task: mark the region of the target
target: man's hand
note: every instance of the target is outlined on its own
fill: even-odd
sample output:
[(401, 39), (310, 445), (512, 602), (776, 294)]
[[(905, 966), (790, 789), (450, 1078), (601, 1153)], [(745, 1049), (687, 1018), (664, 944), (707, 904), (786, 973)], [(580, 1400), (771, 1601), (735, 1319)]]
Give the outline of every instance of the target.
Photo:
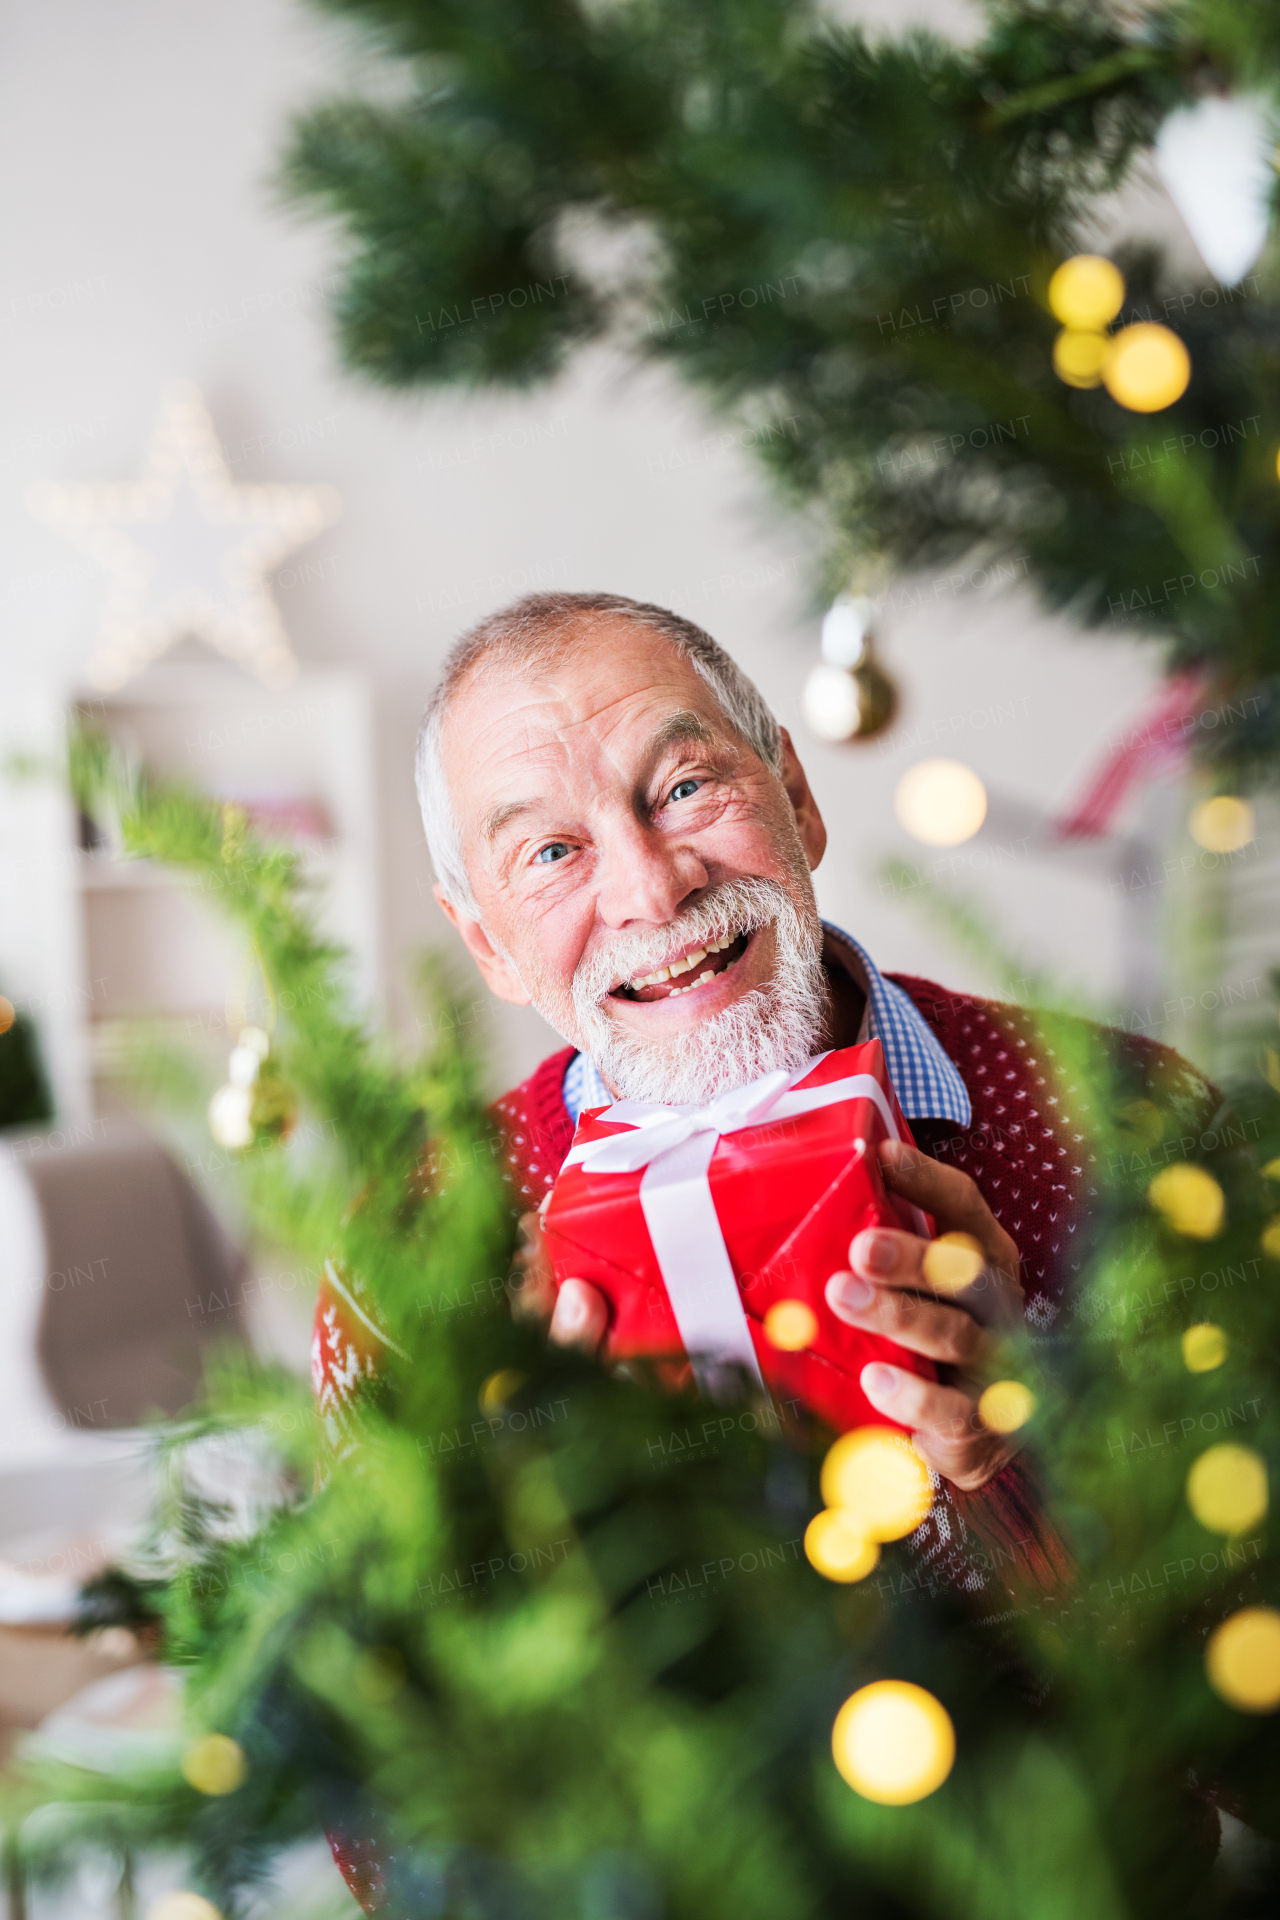
[(1012, 1324), (1023, 1313), (1018, 1248), (995, 1220), (972, 1179), (897, 1141), (881, 1144), (878, 1159), (888, 1188), (933, 1215), (940, 1232), (968, 1235), (980, 1251), (982, 1267), (967, 1284), (948, 1283), (945, 1275), (929, 1277), (930, 1244), (905, 1231), (866, 1230), (855, 1237), (849, 1249), (850, 1272), (833, 1274), (826, 1287), (827, 1305), (845, 1323), (883, 1336), (940, 1364), (944, 1379), (934, 1384), (892, 1364), (872, 1363), (862, 1369), (860, 1385), (873, 1407), (913, 1430), (916, 1448), (931, 1467), (961, 1490), (975, 1490), (997, 1474), (1017, 1450), (1017, 1441), (986, 1429), (976, 1410), (993, 1343), (984, 1328)]
[(600, 1291), (586, 1282), (572, 1278), (564, 1280), (558, 1295), (542, 1231), (542, 1211), (526, 1213), (519, 1222), (523, 1240), (515, 1255), (508, 1288), (515, 1317), (548, 1323), (548, 1337), (556, 1344), (596, 1353), (607, 1330), (608, 1308)]
[[(878, 1157), (888, 1187), (935, 1216), (940, 1233), (957, 1232), (970, 1236), (982, 1252), (982, 1270), (958, 1292), (925, 1277), (928, 1244), (909, 1232), (878, 1229), (859, 1234), (850, 1245), (850, 1272), (834, 1274), (826, 1286), (826, 1301), (838, 1318), (939, 1362), (947, 1378), (935, 1384), (890, 1364), (874, 1363), (862, 1369), (861, 1383), (868, 1400), (880, 1411), (914, 1430), (918, 1451), (937, 1472), (962, 1490), (975, 1490), (997, 1474), (1017, 1450), (1016, 1439), (989, 1431), (976, 1412), (992, 1343), (983, 1329), (1017, 1322), (1022, 1313), (1018, 1248), (995, 1220), (971, 1178), (898, 1142), (885, 1142)], [(525, 1241), (515, 1256), (510, 1291), (516, 1316), (546, 1322), (553, 1343), (596, 1353), (607, 1332), (608, 1308), (599, 1290), (583, 1280), (567, 1279), (557, 1293), (542, 1233), (541, 1212), (530, 1212), (520, 1222)]]

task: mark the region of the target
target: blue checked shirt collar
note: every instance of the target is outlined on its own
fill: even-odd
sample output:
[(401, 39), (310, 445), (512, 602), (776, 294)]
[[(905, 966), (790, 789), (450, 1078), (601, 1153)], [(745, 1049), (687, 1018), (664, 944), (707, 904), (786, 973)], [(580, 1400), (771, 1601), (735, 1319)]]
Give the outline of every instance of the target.
[[(823, 922), (828, 939), (828, 958), (839, 958), (867, 993), (867, 1008), (859, 1040), (880, 1039), (884, 1052), (886, 1068), (906, 1118), (943, 1118), (967, 1129), (972, 1119), (971, 1103), (961, 1075), (905, 991), (882, 976), (862, 946), (843, 930)], [(594, 1063), (580, 1052), (570, 1061), (563, 1080), (563, 1099), (574, 1124), (583, 1108), (607, 1105), (612, 1099)]]

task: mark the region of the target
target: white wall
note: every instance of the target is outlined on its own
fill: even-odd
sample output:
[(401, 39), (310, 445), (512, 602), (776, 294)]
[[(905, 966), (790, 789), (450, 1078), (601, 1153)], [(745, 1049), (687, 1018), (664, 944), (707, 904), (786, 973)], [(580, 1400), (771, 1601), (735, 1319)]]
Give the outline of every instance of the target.
[[(185, 374), (202, 385), (238, 478), (333, 482), (345, 496), (345, 517), (306, 554), (307, 577), (278, 596), (303, 663), (361, 666), (376, 688), (386, 952), (398, 977), (415, 945), (444, 941), (413, 801), (410, 759), (415, 723), (443, 650), (459, 627), (529, 584), (606, 588), (670, 604), (700, 619), (744, 662), (790, 722), (817, 637), (806, 585), (807, 534), (768, 498), (746, 452), (707, 446), (713, 427), (668, 376), (594, 353), (533, 397), (387, 397), (340, 374), (326, 328), (321, 285), (338, 263), (334, 240), (274, 202), (269, 177), (289, 113), (351, 75), (336, 32), (287, 0), (48, 1), (8, 11), (0, 57), (0, 179), (6, 240), (0, 262), (0, 370), (7, 391), (0, 454), (0, 579), (7, 680), (22, 667), (54, 682), (73, 676), (88, 652), (103, 596), (95, 566), (23, 510), (30, 481), (128, 479), (137, 469), (164, 381)], [(907, 696), (896, 736), (865, 752), (801, 744), (834, 835), (819, 881), (823, 907), (869, 943), (881, 964), (931, 972), (959, 985), (983, 982), (872, 876), (881, 853), (903, 842), (892, 818), (892, 784), (911, 760), (943, 751), (971, 761), (994, 790), (1046, 807), (1067, 796), (1107, 737), (1142, 704), (1155, 677), (1155, 656), (1100, 646), (1040, 619), (1018, 593), (944, 592), (886, 617), (884, 654)], [(1018, 947), (1106, 990), (1119, 978), (1117, 904), (1103, 882), (1062, 877), (1023, 857), (973, 851), (955, 877), (984, 893)], [(504, 1010), (489, 1023), (495, 1084), (523, 1075), (551, 1043), (536, 1016)], [(32, 992), (17, 939), (0, 932), (0, 971), (10, 992)]]

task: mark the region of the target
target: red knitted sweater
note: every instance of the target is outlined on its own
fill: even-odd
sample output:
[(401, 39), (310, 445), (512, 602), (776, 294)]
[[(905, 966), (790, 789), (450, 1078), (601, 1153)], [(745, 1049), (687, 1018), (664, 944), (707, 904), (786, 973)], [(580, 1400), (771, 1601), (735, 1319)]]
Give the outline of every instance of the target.
[[(967, 1172), (1020, 1250), (1028, 1321), (1046, 1335), (1085, 1256), (1090, 1200), (1097, 1194), (1085, 1096), (1069, 1077), (1031, 1011), (952, 992), (920, 977), (887, 975), (906, 991), (963, 1077), (973, 1110), (967, 1130), (943, 1120), (912, 1119), (912, 1131), (921, 1149)], [(973, 1593), (996, 1583), (999, 1594), (1029, 1579), (1049, 1588), (1070, 1575), (1066, 1555), (1040, 1512), (1031, 1469), (1019, 1458), (978, 1493), (964, 1494), (946, 1485), (929, 1521), (913, 1538), (923, 1583), (947, 1583)], [(496, 1102), (516, 1198), (522, 1212), (535, 1208), (553, 1182), (571, 1143), (574, 1127), (562, 1098), (563, 1077), (575, 1049), (565, 1048), (547, 1058), (526, 1081)], [(329, 1268), (319, 1295), (313, 1347), (313, 1375), (321, 1410), (335, 1442), (340, 1438), (357, 1383), (376, 1374), (383, 1338), (359, 1283), (342, 1280)], [(1145, 1037), (1101, 1029), (1123, 1097), (1152, 1099), (1181, 1121), (1181, 1133), (1200, 1133), (1217, 1104), (1217, 1094), (1198, 1072), (1171, 1050)], [(370, 1912), (379, 1904), (382, 1877), (375, 1849), (334, 1837), (334, 1853), (355, 1894)]]
[[(1040, 1332), (1052, 1326), (1084, 1254), (1078, 1240), (1095, 1192), (1085, 1096), (1059, 1069), (1057, 1056), (1029, 1010), (949, 991), (923, 978), (887, 975), (908, 994), (965, 1081), (972, 1107), (971, 1126), (964, 1130), (945, 1120), (914, 1119), (911, 1126), (920, 1148), (971, 1174), (995, 1216), (1020, 1249), (1028, 1318)], [(497, 1101), (495, 1110), (506, 1138), (512, 1185), (522, 1211), (535, 1208), (553, 1182), (571, 1143), (574, 1127), (561, 1095), (564, 1073), (574, 1050), (566, 1047), (547, 1058), (526, 1081)], [(320, 1406), (337, 1440), (347, 1405), (359, 1381), (375, 1375), (382, 1341), (374, 1310), (356, 1281), (344, 1283), (329, 1269), (319, 1295), (313, 1346), (313, 1375)], [(1198, 1071), (1169, 1049), (1143, 1036), (1102, 1030), (1127, 1097), (1154, 1098), (1198, 1134), (1218, 1098)], [(1016, 1472), (1000, 1476), (1010, 1495), (1017, 1484), (1016, 1510), (996, 1517), (998, 1537), (1023, 1523), (1026, 1493)], [(983, 1528), (975, 1496), (954, 1496), (957, 1505)], [(1053, 1575), (1030, 1542), (1026, 1550), (1041, 1579)]]

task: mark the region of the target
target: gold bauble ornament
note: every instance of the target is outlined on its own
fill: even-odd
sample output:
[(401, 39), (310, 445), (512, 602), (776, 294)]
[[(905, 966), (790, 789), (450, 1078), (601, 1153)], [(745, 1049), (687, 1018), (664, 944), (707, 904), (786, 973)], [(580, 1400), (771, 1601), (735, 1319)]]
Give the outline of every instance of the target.
[(833, 742), (866, 741), (877, 737), (890, 726), (898, 710), (898, 688), (876, 658), (870, 624), (875, 607), (871, 601), (841, 594), (823, 620), (821, 661), (808, 675), (801, 699), (806, 723), (819, 738)]

